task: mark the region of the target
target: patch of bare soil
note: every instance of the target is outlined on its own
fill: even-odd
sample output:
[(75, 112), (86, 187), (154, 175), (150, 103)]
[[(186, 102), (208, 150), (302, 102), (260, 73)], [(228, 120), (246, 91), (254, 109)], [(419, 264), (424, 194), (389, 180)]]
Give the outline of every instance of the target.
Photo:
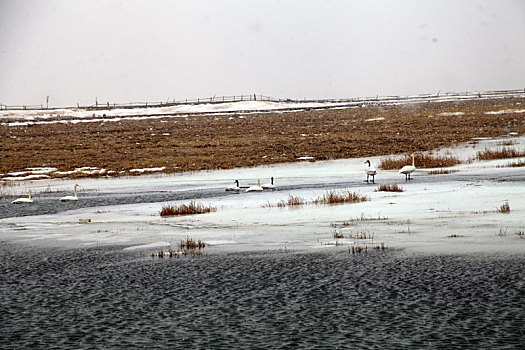
[[(0, 125), (0, 173), (19, 171), (34, 167), (56, 167), (60, 172), (87, 166), (114, 171), (114, 175), (132, 175), (131, 169), (165, 167), (165, 173), (213, 169), (225, 169), (295, 161), (300, 157), (309, 156), (319, 160), (411, 153), (430, 150), (481, 137), (506, 137), (511, 131), (522, 136), (525, 132), (525, 113), (486, 114), (484, 112), (517, 109), (525, 104), (525, 98), (504, 98), (500, 99), (388, 106), (372, 106), (355, 108), (247, 114), (240, 118), (238, 114), (220, 115), (191, 115), (186, 118), (169, 118), (99, 122), (14, 126)], [(67, 176), (107, 176), (77, 174)]]

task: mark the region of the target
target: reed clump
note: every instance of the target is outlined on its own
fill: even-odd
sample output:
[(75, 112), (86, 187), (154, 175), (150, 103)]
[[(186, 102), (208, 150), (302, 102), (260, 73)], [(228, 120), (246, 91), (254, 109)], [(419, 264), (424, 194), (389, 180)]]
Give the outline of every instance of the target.
[(344, 236), (342, 232), (337, 232), (337, 230), (334, 230), (333, 234), (333, 238), (338, 239), (344, 239)]
[(351, 251), (352, 256), (353, 255), (357, 254), (366, 253), (368, 252), (368, 248), (366, 245), (364, 248), (358, 245), (352, 245), (351, 249), (349, 246), (349, 255)]
[(189, 250), (193, 250), (197, 249), (200, 250), (205, 248), (206, 244), (200, 240), (196, 241), (193, 239), (188, 237), (186, 240), (181, 240), (178, 245), (181, 250), (187, 249)]
[(334, 204), (351, 203), (355, 203), (367, 201), (368, 197), (362, 195), (356, 192), (344, 191), (338, 193), (335, 189), (327, 191), (321, 196), (311, 202), (317, 204)]
[(374, 234), (364, 230), (362, 231), (356, 232), (354, 233), (350, 232), (348, 236), (349, 239), (366, 240), (373, 240), (374, 238)]
[[(420, 154), (415, 154), (414, 159), (416, 167), (425, 168), (436, 168), (449, 167), (462, 163), (457, 157), (449, 156), (439, 156)], [(379, 168), (386, 170), (390, 170), (399, 169), (406, 165), (412, 165), (412, 158), (407, 155), (403, 156), (397, 156), (387, 157), (380, 160)]]
[(525, 152), (517, 150), (513, 148), (507, 147), (503, 147), (495, 150), (486, 149), (482, 151), (478, 151), (476, 157), (479, 160), (490, 160), (499, 159), (512, 158), (521, 157), (525, 156)]
[(171, 249), (171, 246), (166, 252), (162, 249), (156, 252), (151, 253), (152, 258), (156, 257), (161, 258), (167, 257), (172, 258), (174, 257), (177, 258), (181, 256), (203, 256), (202, 250), (208, 245), (200, 240), (196, 241), (195, 239), (187, 237), (185, 240), (181, 240), (177, 245), (177, 249), (175, 250)]
[(380, 185), (376, 190), (375, 188), (374, 192), (404, 192), (405, 190), (401, 187), (396, 184), (392, 184), (390, 185)]
[(508, 202), (506, 201), (505, 203), (500, 206), (497, 210), (499, 211), (497, 212), (504, 213), (510, 213), (510, 206)]
[(178, 216), (187, 215), (208, 213), (216, 211), (216, 208), (212, 206), (203, 206), (205, 205), (195, 203), (195, 201), (191, 201), (189, 204), (173, 205), (169, 205), (163, 206), (160, 212), (160, 217), (169, 216)]
[[(303, 198), (298, 196), (294, 196), (290, 194), (286, 203), (289, 206), (298, 206), (306, 204), (306, 202)], [(282, 204), (281, 202), (277, 204), (279, 208), (280, 207), (284, 207), (283, 202)]]
[(375, 249), (378, 250), (386, 250), (387, 248), (385, 244), (383, 243), (385, 242), (381, 242), (380, 244), (375, 246)]

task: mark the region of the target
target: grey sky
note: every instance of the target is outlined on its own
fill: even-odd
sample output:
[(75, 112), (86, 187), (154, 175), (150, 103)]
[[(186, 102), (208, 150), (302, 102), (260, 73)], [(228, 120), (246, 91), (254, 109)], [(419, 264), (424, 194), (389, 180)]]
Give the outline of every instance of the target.
[(476, 1), (456, 0), (452, 1), (396, 0), (379, 1), (235, 0), (142, 1), (0, 0), (0, 104), (45, 104), (45, 96), (50, 94), (50, 106), (92, 104), (97, 96), (99, 102), (162, 101), (187, 98), (256, 93), (285, 98), (322, 98), (429, 93), (440, 91), (466, 91), (525, 88), (525, 2), (520, 0)]

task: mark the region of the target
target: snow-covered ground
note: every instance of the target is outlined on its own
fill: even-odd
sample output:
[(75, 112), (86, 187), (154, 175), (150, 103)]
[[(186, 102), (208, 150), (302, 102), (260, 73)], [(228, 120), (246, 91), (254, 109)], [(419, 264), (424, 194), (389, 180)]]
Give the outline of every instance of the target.
[[(349, 108), (378, 104), (391, 105), (427, 102), (440, 102), (479, 99), (490, 99), (508, 97), (525, 97), (525, 91), (518, 90), (498, 94), (490, 93), (475, 93), (407, 96), (401, 97), (391, 96), (372, 98), (358, 98), (345, 100), (323, 101), (246, 101), (185, 104), (157, 107), (145, 107), (123, 108), (113, 107), (92, 109), (84, 108), (67, 108), (24, 110), (12, 110), (0, 109), (0, 119), (4, 120), (3, 125), (16, 126), (42, 124), (95, 122), (117, 121), (129, 119), (150, 119), (170, 117), (181, 118), (193, 114), (220, 113), (249, 113), (269, 111), (295, 111), (313, 108), (328, 108), (332, 109)], [(486, 114), (515, 113), (524, 113), (523, 107), (514, 109), (490, 111)], [(441, 116), (459, 116), (465, 113), (459, 111), (442, 113)], [(369, 120), (382, 120), (377, 117)]]
[[(366, 183), (364, 158), (316, 162), (305, 162), (246, 168), (167, 175), (145, 175), (134, 177), (73, 180), (48, 179), (24, 182), (13, 190), (22, 195), (30, 188), (36, 196), (34, 206), (39, 206), (38, 193), (59, 197), (63, 191), (71, 192), (75, 183), (81, 184), (78, 208), (56, 214), (5, 218), (0, 220), (0, 239), (11, 242), (70, 247), (88, 247), (96, 245), (124, 245), (129, 250), (142, 250), (149, 253), (189, 237), (209, 243), (208, 253), (227, 251), (347, 249), (353, 245), (372, 248), (382, 243), (387, 247), (403, 249), (409, 252), (472, 253), (478, 252), (525, 253), (525, 167), (504, 167), (524, 159), (476, 161), (452, 167), (458, 172), (444, 175), (429, 175), (427, 169), (418, 169), (409, 184), (397, 171), (378, 171), (375, 185)], [(190, 200), (91, 207), (82, 207), (82, 197), (94, 192), (98, 196), (161, 192), (172, 193), (185, 191), (216, 193), (195, 202), (216, 207), (217, 211), (208, 214), (163, 218), (158, 215), (163, 205), (186, 203)], [(346, 190), (368, 196), (370, 200), (360, 203), (336, 205), (320, 205), (308, 204), (298, 207), (277, 208), (276, 204), (292, 195), (311, 201), (331, 189)], [(524, 150), (525, 137), (500, 140), (483, 140), (435, 152), (455, 155), (462, 159), (472, 159), (478, 149), (501, 147), (510, 141), (514, 143), (511, 147)], [(271, 176), (275, 177), (278, 190), (259, 193), (241, 193), (232, 195), (222, 190), (238, 178), (242, 186), (268, 182)], [(401, 193), (375, 192), (379, 184), (398, 184), (406, 191)], [(506, 214), (497, 210), (506, 201), (512, 210)], [(334, 239), (334, 232), (344, 235), (345, 239)], [(373, 238), (355, 240), (355, 235)], [(369, 158), (376, 165), (379, 158)]]
[(75, 108), (44, 110), (0, 110), (0, 118), (22, 120), (26, 121), (14, 123), (3, 123), (12, 126), (19, 125), (42, 124), (57, 123), (61, 122), (66, 123), (116, 121), (124, 119), (139, 119), (156, 118), (168, 116), (181, 117), (185, 117), (185, 114), (202, 113), (223, 113), (299, 109), (324, 107), (330, 108), (347, 105), (349, 103), (333, 102), (282, 102), (260, 101), (241, 101), (237, 102), (212, 103), (190, 104), (183, 104), (174, 106), (158, 107), (122, 108), (114, 108), (90, 110), (80, 108), (76, 109)]

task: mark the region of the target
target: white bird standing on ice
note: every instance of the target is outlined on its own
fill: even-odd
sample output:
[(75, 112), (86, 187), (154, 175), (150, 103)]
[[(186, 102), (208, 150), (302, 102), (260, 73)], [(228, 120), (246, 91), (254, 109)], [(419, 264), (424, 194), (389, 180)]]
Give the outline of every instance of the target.
[(368, 163), (368, 167), (365, 168), (365, 171), (367, 175), (367, 183), (369, 183), (369, 176), (372, 176), (372, 183), (376, 183), (374, 181), (375, 176), (377, 172), (376, 168), (372, 166), (369, 160), (365, 161), (365, 164)]
[(275, 189), (274, 181), (274, 177), (271, 177), (271, 183), (268, 184), (268, 183), (262, 185), (261, 187), (264, 189)]
[(258, 192), (263, 191), (263, 189), (260, 185), (260, 179), (258, 179), (258, 185), (253, 185), (247, 188), (246, 192)]
[(234, 185), (231, 185), (226, 188), (226, 191), (238, 191), (236, 192), (240, 191), (239, 182), (240, 181), (236, 180), (234, 181)]
[(33, 201), (31, 195), (31, 189), (29, 189), (28, 192), (28, 197), (24, 197), (20, 198), (17, 199), (12, 201), (11, 203), (16, 204), (33, 203)]
[(415, 165), (414, 154), (411, 154), (412, 160), (412, 165), (407, 165), (401, 168), (399, 171), (400, 174), (405, 174), (406, 180), (406, 182), (410, 180), (411, 180), (411, 178), (410, 176), (416, 169)]
[(76, 184), (74, 186), (74, 196), (67, 196), (60, 198), (60, 201), (78, 201), (77, 192), (77, 187), (80, 185)]

